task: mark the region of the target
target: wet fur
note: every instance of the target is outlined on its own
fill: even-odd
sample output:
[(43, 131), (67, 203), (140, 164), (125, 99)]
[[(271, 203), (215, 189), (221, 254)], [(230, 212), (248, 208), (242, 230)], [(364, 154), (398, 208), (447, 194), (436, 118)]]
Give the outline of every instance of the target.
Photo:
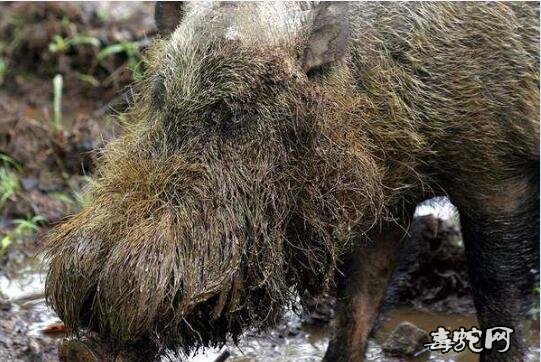
[[(294, 300), (296, 291), (317, 293), (331, 284), (338, 259), (348, 254), (352, 243), (377, 224), (402, 218), (402, 207), (432, 195), (448, 193), (466, 215), (478, 213), (494, 183), (528, 172), (539, 173), (539, 11), (535, 4), (423, 3), (366, 3), (351, 5), (351, 31), (345, 59), (306, 73), (297, 64), (308, 30), (276, 34), (268, 43), (227, 40), (202, 26), (195, 33), (190, 15), (171, 36), (156, 41), (147, 56), (148, 71), (132, 109), (127, 115), (126, 135), (107, 146), (90, 192), (92, 202), (86, 209), (55, 230), (48, 242), (47, 253), (52, 263), (46, 285), (47, 299), (68, 327), (76, 331), (87, 328), (122, 348), (144, 343), (162, 352), (168, 348), (189, 351), (202, 346), (222, 344), (229, 335), (235, 338), (248, 327), (266, 329), (276, 322), (285, 306)], [(530, 198), (538, 201), (539, 189)]]

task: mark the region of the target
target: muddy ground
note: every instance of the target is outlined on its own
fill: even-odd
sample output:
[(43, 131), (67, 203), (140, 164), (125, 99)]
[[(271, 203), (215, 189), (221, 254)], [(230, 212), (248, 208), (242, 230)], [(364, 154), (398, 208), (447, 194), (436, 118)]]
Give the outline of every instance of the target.
[[(99, 149), (109, 140), (120, 134), (121, 113), (129, 105), (131, 84), (142, 74), (141, 55), (155, 34), (151, 3), (0, 3), (0, 361), (54, 361), (58, 359), (56, 345), (66, 332), (62, 324), (44, 302), (43, 283), (46, 267), (39, 257), (42, 240), (48, 229), (85, 205), (84, 190), (93, 171)], [(412, 236), (405, 246), (402, 261), (387, 295), (384, 311), (371, 340), (367, 357), (374, 361), (395, 361), (406, 359), (386, 356), (381, 346), (395, 327), (406, 320), (426, 330), (433, 330), (440, 325), (451, 327), (476, 325), (457, 217), (444, 218), (429, 216), (419, 217), (412, 228)], [(190, 360), (213, 361), (226, 351), (231, 361), (318, 361), (324, 353), (332, 325), (332, 297), (309, 302), (310, 312), (288, 313), (276, 329), (263, 336), (247, 334), (237, 346), (228, 345), (221, 350), (211, 350)], [(538, 310), (534, 308), (527, 338), (531, 347), (530, 361), (539, 361), (539, 333)], [(474, 354), (446, 355), (431, 354), (421, 349), (416, 360), (474, 361)], [(55, 92), (53, 79), (59, 75), (63, 86)]]

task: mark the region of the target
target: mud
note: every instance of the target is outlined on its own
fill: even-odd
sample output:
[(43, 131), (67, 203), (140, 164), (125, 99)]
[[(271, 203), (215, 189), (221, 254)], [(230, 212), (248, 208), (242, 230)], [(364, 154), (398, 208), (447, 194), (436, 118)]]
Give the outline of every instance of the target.
[[(26, 265), (18, 273), (0, 277), (0, 288), (11, 301), (0, 304), (0, 360), (19, 361), (57, 361), (56, 345), (64, 335), (62, 327), (54, 313), (45, 307), (43, 296), (43, 272), (36, 263)], [(330, 328), (329, 324), (318, 325), (307, 322), (307, 318), (297, 316), (290, 311), (279, 327), (264, 336), (248, 334), (242, 338), (238, 346), (229, 345), (220, 350), (210, 350), (187, 360), (192, 362), (201, 361), (215, 361), (226, 349), (231, 355), (227, 361), (244, 362), (269, 361), (319, 361), (324, 354), (330, 335)], [(377, 329), (370, 341), (367, 356), (367, 361), (444, 361), (473, 362), (477, 360), (477, 355), (467, 351), (458, 354), (450, 353), (446, 354), (432, 353), (420, 350), (417, 357), (408, 359), (386, 356), (382, 350), (381, 345), (400, 322), (407, 321), (430, 332), (440, 326), (444, 326), (450, 329), (477, 325), (474, 314), (439, 312), (408, 307), (395, 307), (384, 313)], [(533, 320), (526, 326), (529, 331), (527, 338), (531, 346), (527, 361), (539, 361), (539, 320)]]
[[(117, 135), (118, 125), (112, 115), (124, 110), (129, 101), (129, 85), (134, 79), (134, 72), (127, 66), (131, 58), (123, 51), (98, 59), (99, 52), (111, 46), (121, 44), (135, 44), (141, 51), (154, 31), (150, 3), (129, 4), (125, 3), (29, 3), (0, 3), (0, 158), (0, 170), (14, 176), (13, 192), (9, 194), (2, 193), (0, 205), (0, 322), (0, 361), (57, 361), (56, 341), (62, 334), (63, 326), (53, 312), (44, 305), (43, 287), (45, 267), (36, 256), (41, 249), (42, 237), (50, 227), (78, 209), (84, 202), (81, 195), (94, 166), (97, 149)], [(61, 99), (61, 122), (58, 127), (53, 124), (53, 93), (52, 78), (59, 73), (64, 78)], [(51, 46), (59, 37), (67, 41), (75, 39), (95, 39), (100, 47), (87, 44), (73, 44), (61, 51), (51, 51)], [(24, 229), (17, 226), (32, 218), (39, 221)]]
[(52, 311), (46, 307), (43, 293), (44, 269), (39, 260), (29, 257), (25, 257), (23, 262), (17, 265), (18, 270), (4, 271), (0, 277), (0, 290), (2, 294), (0, 305), (0, 361), (57, 361), (56, 337), (61, 336), (52, 326), (61, 326), (60, 321)]

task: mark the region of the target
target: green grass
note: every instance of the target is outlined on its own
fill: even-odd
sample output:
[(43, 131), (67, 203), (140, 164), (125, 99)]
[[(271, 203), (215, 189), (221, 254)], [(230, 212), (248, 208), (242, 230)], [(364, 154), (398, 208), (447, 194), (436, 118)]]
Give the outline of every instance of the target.
[(20, 31), (22, 28), (24, 24), (24, 20), (22, 16), (23, 15), (17, 14), (13, 15), (10, 15), (8, 18), (8, 24), (9, 24), (14, 27), (16, 31)]
[[(54, 36), (48, 47), (50, 52), (54, 54), (61, 53), (65, 53), (73, 49), (78, 46), (90, 46), (100, 50), (95, 58), (98, 63), (112, 56), (119, 55), (124, 55), (127, 59), (127, 66), (131, 71), (134, 79), (137, 80), (143, 76), (142, 58), (139, 43), (134, 41), (126, 41), (117, 43), (101, 48), (101, 44), (100, 40), (94, 37), (83, 34), (77, 34), (72, 37), (66, 38), (59, 35)], [(91, 74), (83, 74), (79, 73), (78, 78), (82, 81), (88, 83), (95, 87), (100, 85), (99, 81)]]
[(4, 167), (0, 167), (0, 208), (2, 208), (6, 201), (15, 195), (20, 189), (20, 184), (18, 175), (13, 171), (8, 168)]
[(39, 215), (34, 215), (36, 216), (29, 217), (25, 219), (17, 219), (12, 222), (16, 226), (12, 233), (16, 238), (33, 236), (32, 235), (39, 230), (41, 223), (45, 221), (45, 218)]
[(7, 61), (3, 58), (0, 57), (0, 85), (2, 84), (5, 76), (7, 72)]
[(134, 79), (140, 79), (143, 75), (141, 54), (140, 49), (140, 44), (136, 42), (125, 41), (107, 46), (100, 51), (97, 56), (97, 60), (101, 61), (111, 56), (118, 54), (125, 54), (128, 59), (128, 66), (132, 72)]
[(0, 152), (0, 160), (4, 166), (5, 167), (11, 167), (15, 168), (16, 171), (19, 172), (22, 170), (20, 163), (12, 157), (10, 155), (3, 153)]
[(77, 75), (78, 79), (93, 86), (94, 87), (98, 87), (100, 84), (99, 80), (93, 76), (88, 74), (86, 74), (78, 73)]
[(97, 16), (100, 21), (106, 21), (111, 16), (110, 11), (106, 8), (99, 8), (97, 12)]
[(92, 46), (93, 47), (100, 48), (100, 42), (97, 38), (83, 34), (77, 34), (70, 38), (65, 38), (59, 35), (55, 35), (48, 48), (51, 53), (64, 53), (70, 50), (74, 47), (82, 45)]
[(0, 208), (1, 210), (6, 201), (14, 196), (20, 189), (20, 184), (19, 177), (17, 173), (21, 171), (21, 165), (13, 158), (9, 155), (4, 153), (0, 153)]
[(64, 204), (68, 206), (73, 211), (78, 211), (89, 205), (90, 200), (90, 196), (89, 192), (84, 191), (93, 180), (88, 176), (82, 176), (81, 180), (74, 182), (72, 180), (68, 180), (68, 190), (61, 192), (57, 192), (49, 193), (48, 196), (52, 199), (60, 201)]
[(3, 256), (6, 252), (13, 241), (10, 235), (8, 234), (6, 235), (4, 235), (0, 241), (0, 256)]
[(80, 210), (88, 205), (88, 198), (87, 194), (81, 191), (74, 191), (71, 193), (64, 193), (60, 192), (49, 194), (50, 197), (63, 203), (76, 210)]
[(54, 92), (53, 101), (53, 127), (56, 132), (62, 131), (62, 121), (61, 102), (62, 96), (63, 80), (62, 75), (58, 74), (53, 78), (53, 88)]
[(13, 221), (15, 228), (10, 232), (4, 235), (0, 240), (0, 256), (3, 256), (7, 251), (10, 246), (17, 240), (27, 237), (32, 237), (40, 228), (40, 224), (46, 219), (41, 216), (37, 215), (23, 219), (17, 219)]

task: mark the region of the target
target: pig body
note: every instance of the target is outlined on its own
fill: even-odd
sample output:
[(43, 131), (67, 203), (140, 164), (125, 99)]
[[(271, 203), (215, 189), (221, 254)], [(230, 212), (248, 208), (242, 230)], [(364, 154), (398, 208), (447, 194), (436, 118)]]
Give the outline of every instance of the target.
[(483, 360), (519, 360), (523, 352), (518, 324), (533, 284), (532, 270), (539, 264), (539, 11), (536, 4), (426, 3), (369, 3), (339, 3), (235, 3), (159, 4), (155, 16), (162, 33), (147, 55), (147, 74), (130, 113), (125, 135), (108, 146), (90, 191), (91, 205), (53, 232), (46, 248), (52, 262), (46, 285), (47, 299), (68, 327), (100, 337), (119, 350), (150, 348), (158, 355), (168, 349), (190, 350), (224, 343), (228, 336), (235, 338), (246, 328), (264, 329), (273, 325), (297, 292), (314, 294), (338, 286), (337, 330), (325, 358), (329, 361), (363, 360), (365, 344), (415, 205), (430, 196), (447, 195), (459, 209), (480, 323), (484, 329), (500, 324), (517, 329), (509, 353), (483, 352)]

